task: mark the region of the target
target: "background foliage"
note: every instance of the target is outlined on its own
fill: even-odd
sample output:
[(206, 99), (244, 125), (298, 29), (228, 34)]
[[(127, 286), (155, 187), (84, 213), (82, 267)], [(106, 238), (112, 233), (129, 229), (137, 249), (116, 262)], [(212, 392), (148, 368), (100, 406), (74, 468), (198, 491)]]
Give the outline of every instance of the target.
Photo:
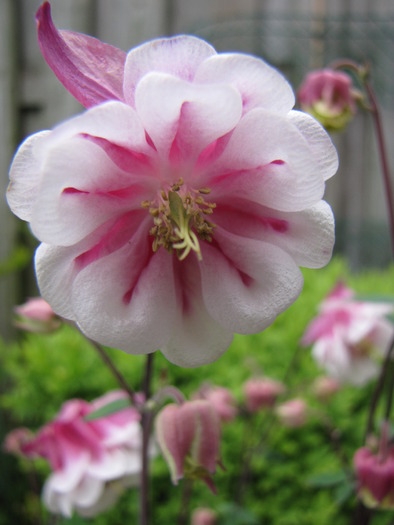
[[(309, 423), (301, 429), (288, 429), (281, 427), (268, 412), (253, 418), (238, 417), (236, 421), (223, 426), (222, 454), (225, 471), (219, 470), (215, 478), (219, 495), (213, 496), (204, 485), (196, 484), (191, 488), (183, 481), (176, 487), (171, 486), (167, 467), (160, 456), (153, 461), (152, 513), (153, 523), (175, 524), (186, 492), (191, 489), (190, 510), (198, 506), (212, 507), (220, 513), (220, 525), (316, 525), (349, 525), (355, 504), (353, 487), (345, 472), (351, 472), (352, 453), (362, 444), (369, 398), (374, 384), (362, 389), (345, 387), (326, 405), (320, 404), (311, 393), (310, 385), (319, 372), (308, 349), (300, 348), (299, 341), (318, 304), (340, 278), (361, 294), (394, 295), (394, 266), (386, 270), (351, 274), (342, 259), (334, 259), (326, 268), (318, 271), (304, 270), (305, 284), (301, 297), (263, 333), (250, 336), (236, 336), (228, 352), (215, 363), (195, 369), (182, 369), (170, 364), (157, 352), (154, 362), (155, 370), (154, 390), (171, 383), (190, 396), (205, 382), (229, 388), (242, 404), (242, 384), (253, 375), (264, 374), (286, 382), (289, 397), (301, 395), (309, 400), (312, 411)], [(19, 340), (11, 344), (0, 343), (1, 376), (0, 419), (2, 437), (11, 429), (21, 425), (36, 429), (53, 417), (66, 399), (78, 397), (90, 400), (118, 386), (108, 370), (104, 367), (95, 351), (83, 337), (68, 325), (50, 335), (22, 334)], [(80, 518), (54, 520), (40, 507), (40, 489), (48, 471), (45, 462), (32, 463), (3, 454), (1, 458), (0, 497), (0, 525), (15, 523), (26, 525), (45, 523), (66, 523), (76, 525), (86, 523)], [(115, 508), (88, 522), (96, 525), (113, 525), (136, 522), (138, 497), (135, 491), (125, 494)], [(139, 390), (144, 364), (144, 357), (130, 356), (116, 350), (109, 350), (109, 354), (134, 389)], [(386, 512), (375, 516), (373, 523), (387, 525), (394, 521), (394, 514)], [(340, 455), (330, 438), (331, 424), (339, 429)], [(245, 469), (244, 452), (255, 446), (250, 469)]]

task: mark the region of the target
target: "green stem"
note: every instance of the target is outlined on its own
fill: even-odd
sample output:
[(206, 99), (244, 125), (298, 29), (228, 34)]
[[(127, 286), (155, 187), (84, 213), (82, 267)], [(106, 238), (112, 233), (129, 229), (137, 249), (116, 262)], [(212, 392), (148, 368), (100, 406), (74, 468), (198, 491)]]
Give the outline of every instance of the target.
[[(153, 414), (151, 410), (148, 409), (142, 413), (142, 418), (141, 422), (142, 428), (142, 439), (141, 462), (141, 475), (140, 498), (140, 525), (148, 525), (150, 520), (149, 513), (149, 457), (148, 453), (149, 449), (149, 444), (153, 421)], [(145, 400), (145, 407), (151, 395), (151, 383), (153, 371), (153, 354), (148, 354), (146, 363), (145, 374), (142, 387)]]

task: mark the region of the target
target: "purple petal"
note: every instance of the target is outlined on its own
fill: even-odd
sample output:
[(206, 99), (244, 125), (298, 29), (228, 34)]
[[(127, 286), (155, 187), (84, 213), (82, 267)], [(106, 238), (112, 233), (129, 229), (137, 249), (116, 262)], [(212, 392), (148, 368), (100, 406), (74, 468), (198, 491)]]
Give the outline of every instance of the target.
[(44, 2), (38, 10), (36, 16), (39, 46), (45, 59), (58, 78), (66, 88), (81, 104), (87, 108), (109, 100), (123, 100), (123, 84), (124, 66), (126, 55), (124, 51), (93, 38), (82, 34), (69, 31), (58, 31), (53, 23), (51, 16), (51, 10), (49, 2)]

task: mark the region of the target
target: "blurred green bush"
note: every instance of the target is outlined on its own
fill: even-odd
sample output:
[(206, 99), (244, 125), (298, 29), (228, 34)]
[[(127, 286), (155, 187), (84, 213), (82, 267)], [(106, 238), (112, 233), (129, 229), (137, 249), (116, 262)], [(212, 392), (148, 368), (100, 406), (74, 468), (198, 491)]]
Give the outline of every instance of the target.
[[(394, 268), (351, 275), (344, 262), (339, 259), (334, 259), (324, 270), (304, 270), (305, 285), (300, 298), (263, 333), (250, 336), (236, 336), (229, 350), (215, 363), (195, 369), (182, 369), (170, 364), (157, 352), (154, 361), (155, 371), (154, 390), (168, 384), (174, 385), (190, 396), (204, 381), (229, 388), (242, 403), (242, 385), (250, 376), (259, 372), (280, 380), (286, 378), (286, 384), (293, 394), (308, 398), (315, 414), (307, 425), (300, 429), (286, 429), (273, 423), (270, 415), (261, 415), (250, 420), (240, 418), (224, 426), (222, 452), (225, 471), (219, 470), (215, 479), (219, 495), (213, 496), (204, 485), (195, 484), (188, 509), (206, 505), (219, 511), (221, 525), (333, 525), (349, 525), (356, 501), (351, 486), (344, 479), (341, 462), (330, 440), (326, 422), (331, 421), (338, 428), (342, 454), (350, 470), (353, 451), (362, 444), (369, 398), (374, 385), (359, 389), (345, 387), (325, 406), (319, 405), (307, 388), (319, 372), (307, 349), (300, 348), (299, 343), (306, 326), (315, 313), (318, 304), (340, 278), (361, 294), (394, 295)], [(50, 335), (24, 334), (13, 344), (0, 343), (1, 378), (1, 437), (14, 427), (23, 426), (36, 429), (54, 416), (65, 399), (77, 397), (90, 400), (118, 386), (92, 346), (77, 332), (69, 326), (65, 326)], [(40, 489), (48, 471), (44, 462), (36, 462), (34, 472), (29, 462), (3, 454), (1, 458), (0, 505), (0, 525), (53, 523), (40, 504)], [(152, 523), (175, 524), (182, 502), (182, 494), (187, 488), (184, 482), (177, 487), (171, 487), (167, 467), (160, 457), (153, 461), (152, 506)], [(89, 522), (98, 525), (114, 525), (137, 522), (138, 498), (135, 491), (124, 495), (115, 507)], [(109, 348), (108, 353), (134, 390), (140, 389), (145, 360), (143, 356), (131, 356)], [(248, 446), (255, 447), (250, 469), (244, 473), (245, 458), (244, 453)], [(56, 523), (81, 524), (87, 522), (75, 516), (72, 520), (57, 519)], [(388, 514), (377, 515), (375, 524), (389, 523)], [(243, 475), (248, 481), (244, 488), (240, 480)]]

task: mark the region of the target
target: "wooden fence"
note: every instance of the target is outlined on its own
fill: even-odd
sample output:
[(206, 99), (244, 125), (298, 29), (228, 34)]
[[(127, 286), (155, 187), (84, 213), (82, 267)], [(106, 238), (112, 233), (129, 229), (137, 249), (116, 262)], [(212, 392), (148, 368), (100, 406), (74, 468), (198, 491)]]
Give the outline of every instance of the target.
[[(110, 0), (52, 0), (52, 14), (58, 27), (87, 33), (126, 50), (141, 42), (158, 36), (180, 33), (193, 33), (207, 39), (219, 50), (237, 50), (261, 55), (285, 73), (295, 88), (309, 69), (323, 66), (340, 55), (360, 61), (369, 60), (372, 64), (375, 84), (384, 109), (384, 124), (388, 136), (393, 143), (394, 130), (394, 2), (390, 0)], [(82, 109), (59, 83), (42, 58), (37, 44), (34, 19), (40, 0), (0, 0), (0, 188), (2, 196), (6, 192), (9, 165), (18, 143), (28, 134), (48, 128)], [(366, 263), (383, 264), (389, 260), (390, 254), (385, 212), (385, 203), (372, 127), (369, 117), (358, 115), (346, 132), (334, 138), (340, 154), (341, 166), (338, 175), (328, 184), (326, 197), (333, 207), (337, 218), (337, 245), (355, 267)], [(23, 253), (15, 252), (16, 247), (27, 240), (26, 232), (9, 211), (4, 198), (0, 202), (0, 225), (1, 229), (0, 260), (2, 271), (0, 278), (0, 334), (9, 337), (12, 306), (27, 295), (36, 293), (32, 272), (7, 272), (10, 261), (23, 259)], [(394, 165), (394, 146), (389, 144), (391, 165)]]

